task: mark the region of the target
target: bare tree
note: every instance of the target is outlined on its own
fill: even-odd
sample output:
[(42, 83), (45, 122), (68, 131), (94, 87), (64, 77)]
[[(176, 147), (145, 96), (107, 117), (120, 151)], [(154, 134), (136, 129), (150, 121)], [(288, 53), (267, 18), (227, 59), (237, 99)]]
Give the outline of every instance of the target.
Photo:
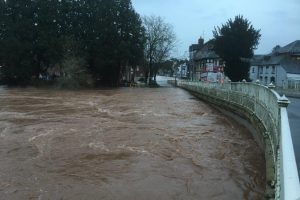
[(145, 82), (147, 83), (149, 78), (149, 84), (153, 79), (155, 80), (159, 68), (159, 64), (165, 61), (169, 58), (171, 53), (175, 46), (176, 40), (176, 36), (171, 25), (165, 22), (161, 17), (153, 16), (144, 16), (143, 21), (146, 35), (145, 56)]

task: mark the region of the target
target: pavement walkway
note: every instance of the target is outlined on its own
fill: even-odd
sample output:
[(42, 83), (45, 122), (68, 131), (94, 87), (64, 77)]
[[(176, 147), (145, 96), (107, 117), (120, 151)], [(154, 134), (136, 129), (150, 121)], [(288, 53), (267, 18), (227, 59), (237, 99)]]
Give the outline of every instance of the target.
[(298, 174), (300, 171), (300, 98), (292, 98), (290, 97), (288, 98), (291, 102), (287, 109), (288, 111), (289, 120), (292, 137), (294, 148), (297, 166), (298, 168)]

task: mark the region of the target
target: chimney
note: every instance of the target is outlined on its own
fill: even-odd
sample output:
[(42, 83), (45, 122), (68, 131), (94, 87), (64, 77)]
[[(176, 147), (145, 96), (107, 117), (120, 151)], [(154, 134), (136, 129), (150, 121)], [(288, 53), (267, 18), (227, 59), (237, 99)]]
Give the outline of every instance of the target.
[(201, 36), (198, 40), (198, 44), (201, 46), (205, 45), (204, 44), (204, 40)]

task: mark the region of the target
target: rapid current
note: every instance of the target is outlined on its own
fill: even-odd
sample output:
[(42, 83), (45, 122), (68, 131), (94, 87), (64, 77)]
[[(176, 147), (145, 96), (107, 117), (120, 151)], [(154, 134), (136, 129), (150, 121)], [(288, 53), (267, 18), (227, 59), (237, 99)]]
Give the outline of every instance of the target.
[(7, 200), (160, 200), (220, 200), (263, 199), (265, 184), (265, 162), (263, 153), (248, 130), (205, 103), (195, 98), (186, 91), (176, 88), (130, 88), (72, 91), (26, 88), (0, 88), (0, 199)]

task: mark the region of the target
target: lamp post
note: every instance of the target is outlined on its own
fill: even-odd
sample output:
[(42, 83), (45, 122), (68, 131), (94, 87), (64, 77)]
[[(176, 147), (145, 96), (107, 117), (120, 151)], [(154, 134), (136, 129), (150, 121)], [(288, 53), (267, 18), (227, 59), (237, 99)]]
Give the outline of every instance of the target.
[(175, 67), (175, 85), (177, 88), (177, 78), (176, 80), (177, 76), (177, 67)]

